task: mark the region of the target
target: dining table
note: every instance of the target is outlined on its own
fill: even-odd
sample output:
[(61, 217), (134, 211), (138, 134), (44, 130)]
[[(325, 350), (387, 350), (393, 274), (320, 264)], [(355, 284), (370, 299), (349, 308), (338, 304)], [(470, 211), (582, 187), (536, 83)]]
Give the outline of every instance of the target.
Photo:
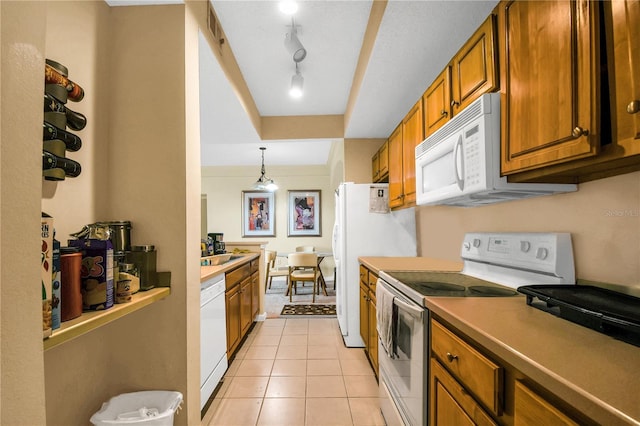
[[(325, 296), (327, 296), (326, 286), (326, 282), (320, 266), (325, 257), (333, 256), (333, 252), (329, 250), (314, 250), (316, 251), (303, 252), (305, 253), (312, 253), (317, 255), (317, 263), (319, 276), (318, 278), (318, 282), (320, 286), (323, 290)], [(277, 257), (283, 257), (288, 258), (289, 254), (296, 253), (302, 253), (302, 252), (277, 252)]]

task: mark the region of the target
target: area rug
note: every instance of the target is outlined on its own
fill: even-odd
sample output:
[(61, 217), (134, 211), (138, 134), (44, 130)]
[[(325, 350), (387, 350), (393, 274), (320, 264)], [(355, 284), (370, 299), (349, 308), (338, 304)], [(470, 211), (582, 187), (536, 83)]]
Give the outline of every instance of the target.
[(280, 314), (282, 316), (313, 316), (336, 317), (336, 304), (297, 304), (293, 305), (287, 304), (283, 308)]

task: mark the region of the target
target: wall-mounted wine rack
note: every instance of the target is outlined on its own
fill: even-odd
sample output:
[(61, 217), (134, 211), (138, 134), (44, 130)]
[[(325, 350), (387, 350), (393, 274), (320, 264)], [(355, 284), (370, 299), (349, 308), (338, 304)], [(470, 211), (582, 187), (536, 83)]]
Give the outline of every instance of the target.
[(80, 137), (66, 130), (68, 128), (74, 131), (82, 130), (86, 125), (87, 121), (85, 116), (66, 107), (67, 100), (78, 102), (84, 98), (84, 91), (82, 87), (68, 78), (68, 69), (63, 65), (46, 58), (45, 69), (44, 111), (43, 132), (43, 177), (47, 180), (59, 181), (69, 177), (78, 177), (81, 172), (81, 166), (78, 162), (66, 157), (67, 151), (74, 152), (81, 148), (82, 142)]

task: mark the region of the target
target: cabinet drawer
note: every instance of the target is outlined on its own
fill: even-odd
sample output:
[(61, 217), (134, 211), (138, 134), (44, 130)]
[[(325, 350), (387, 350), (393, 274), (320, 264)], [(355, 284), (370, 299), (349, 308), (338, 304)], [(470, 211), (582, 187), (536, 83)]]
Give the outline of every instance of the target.
[(250, 272), (253, 273), (259, 270), (259, 259), (261, 258), (255, 258), (257, 259), (253, 259), (250, 263)]
[(251, 274), (250, 264), (247, 263), (225, 274), (226, 285), (227, 290), (247, 277)]
[(368, 282), (369, 288), (375, 295), (377, 281), (379, 277), (372, 272), (369, 272)]
[(364, 285), (368, 285), (368, 274), (369, 272), (367, 268), (362, 265), (361, 264), (359, 270), (360, 282), (366, 284)]
[(503, 368), (493, 362), (448, 330), (441, 324), (434, 320), (431, 324), (431, 345), (434, 356), (470, 391), (474, 394), (477, 399), (496, 415), (502, 415), (503, 385)]

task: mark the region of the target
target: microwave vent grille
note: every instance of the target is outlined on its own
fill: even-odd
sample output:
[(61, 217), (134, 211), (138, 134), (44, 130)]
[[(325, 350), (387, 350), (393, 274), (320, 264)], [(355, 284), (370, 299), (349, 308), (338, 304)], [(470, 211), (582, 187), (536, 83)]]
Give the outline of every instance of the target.
[(483, 95), (466, 108), (433, 134), (427, 138), (415, 148), (415, 156), (417, 158), (451, 135), (457, 132), (462, 128), (470, 121), (488, 112), (487, 107), (490, 111), (491, 103), (487, 97)]

